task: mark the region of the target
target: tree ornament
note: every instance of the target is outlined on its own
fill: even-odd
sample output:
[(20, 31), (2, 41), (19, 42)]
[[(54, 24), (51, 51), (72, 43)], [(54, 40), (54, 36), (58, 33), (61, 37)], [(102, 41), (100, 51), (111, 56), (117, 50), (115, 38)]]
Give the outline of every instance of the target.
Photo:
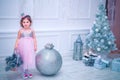
[(111, 43), (111, 41), (108, 41), (109, 46)]
[(104, 39), (101, 39), (101, 42), (104, 43)]
[(97, 51), (101, 51), (101, 49), (99, 48), (97, 48)]
[(94, 31), (98, 32), (100, 30), (97, 29)]
[(46, 44), (44, 49), (40, 50), (36, 56), (36, 61), (35, 59), (36, 63), (36, 67), (39, 72), (44, 75), (55, 75), (60, 69), (62, 65), (62, 58), (60, 54), (57, 50), (53, 49), (54, 45), (49, 43), (47, 44)]

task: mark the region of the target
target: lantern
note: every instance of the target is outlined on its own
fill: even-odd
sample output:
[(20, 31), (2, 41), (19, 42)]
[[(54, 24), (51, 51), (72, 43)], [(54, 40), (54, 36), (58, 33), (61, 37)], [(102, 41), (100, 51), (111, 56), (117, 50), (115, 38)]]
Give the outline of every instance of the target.
[(78, 37), (76, 41), (74, 43), (74, 47), (73, 56), (73, 60), (82, 60), (82, 57), (83, 45), (80, 35), (78, 35)]

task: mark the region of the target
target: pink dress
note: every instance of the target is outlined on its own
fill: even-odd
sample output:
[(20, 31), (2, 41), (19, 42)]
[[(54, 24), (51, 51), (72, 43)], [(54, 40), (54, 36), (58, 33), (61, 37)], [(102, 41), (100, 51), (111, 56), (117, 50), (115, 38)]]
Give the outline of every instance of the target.
[(26, 69), (34, 69), (35, 67), (35, 58), (34, 45), (33, 34), (32, 30), (31, 32), (26, 32), (24, 29), (23, 32), (21, 34), (20, 39), (18, 43), (18, 49), (21, 56), (23, 60), (23, 67), (24, 71)]

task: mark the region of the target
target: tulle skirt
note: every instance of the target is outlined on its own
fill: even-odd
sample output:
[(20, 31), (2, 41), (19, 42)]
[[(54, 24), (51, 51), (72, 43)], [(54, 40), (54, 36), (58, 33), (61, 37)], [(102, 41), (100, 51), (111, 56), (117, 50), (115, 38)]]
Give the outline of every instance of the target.
[(18, 47), (19, 53), (21, 57), (23, 60), (23, 65), (22, 65), (24, 70), (27, 69), (34, 69), (35, 67), (35, 56), (34, 47), (34, 43), (33, 38), (29, 37), (24, 37), (26, 38), (20, 38), (19, 42), (18, 43)]

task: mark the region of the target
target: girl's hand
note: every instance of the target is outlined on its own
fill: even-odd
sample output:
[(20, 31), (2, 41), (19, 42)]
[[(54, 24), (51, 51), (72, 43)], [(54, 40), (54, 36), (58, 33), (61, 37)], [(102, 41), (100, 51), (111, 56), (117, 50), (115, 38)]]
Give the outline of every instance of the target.
[(19, 53), (19, 50), (16, 48), (14, 48), (14, 53), (17, 54)]
[(17, 50), (17, 44), (14, 48), (14, 50)]
[(34, 47), (34, 51), (36, 52), (37, 51), (37, 47)]

